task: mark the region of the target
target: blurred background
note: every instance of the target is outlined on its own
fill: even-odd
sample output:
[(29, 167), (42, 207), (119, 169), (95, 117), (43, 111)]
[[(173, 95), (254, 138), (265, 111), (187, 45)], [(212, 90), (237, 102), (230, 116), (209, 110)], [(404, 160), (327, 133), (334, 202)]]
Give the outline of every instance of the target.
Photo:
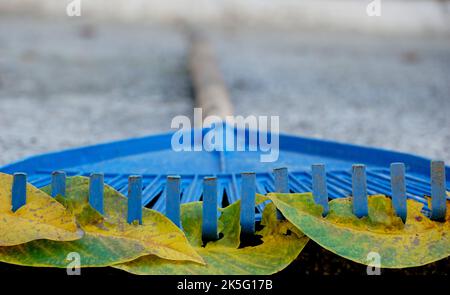
[[(414, 0), (382, 0), (374, 2), (363, 0), (252, 0), (248, 1), (116, 0), (64, 0), (16, 1), (0, 0), (0, 165), (38, 153), (114, 140), (146, 135), (169, 130), (172, 118), (177, 115), (192, 115), (193, 102), (186, 58), (188, 46), (187, 33), (192, 26), (207, 31), (217, 52), (217, 56), (234, 104), (236, 115), (279, 115), (281, 132), (398, 150), (450, 161), (450, 1)], [(379, 5), (380, 16), (369, 16), (366, 9), (368, 5)], [(67, 16), (67, 5), (71, 13), (81, 15)]]

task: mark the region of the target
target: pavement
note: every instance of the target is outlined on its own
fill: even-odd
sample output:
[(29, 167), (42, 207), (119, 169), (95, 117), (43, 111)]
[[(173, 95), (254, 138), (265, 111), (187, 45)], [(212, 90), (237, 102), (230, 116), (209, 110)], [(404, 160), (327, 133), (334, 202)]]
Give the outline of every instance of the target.
[[(398, 150), (444, 160), (450, 164), (450, 39), (434, 34), (413, 34), (397, 35), (317, 29), (294, 30), (268, 27), (238, 28), (225, 26), (212, 28), (211, 32), (226, 82), (229, 87), (237, 115), (280, 115), (281, 132)], [(100, 23), (72, 20), (59, 21), (3, 16), (0, 20), (0, 165), (38, 153), (114, 140), (146, 135), (170, 130), (171, 119), (178, 114), (192, 116), (193, 104), (189, 80), (186, 71), (186, 40), (181, 25), (108, 22)]]

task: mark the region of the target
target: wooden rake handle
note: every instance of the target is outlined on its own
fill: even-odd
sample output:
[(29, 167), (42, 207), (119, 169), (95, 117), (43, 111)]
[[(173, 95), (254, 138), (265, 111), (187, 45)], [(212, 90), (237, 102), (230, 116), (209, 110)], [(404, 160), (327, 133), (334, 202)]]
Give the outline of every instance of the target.
[(195, 32), (190, 35), (190, 47), (188, 61), (188, 67), (193, 86), (195, 98), (195, 106), (203, 109), (203, 116), (217, 116), (222, 119), (233, 114), (233, 107), (222, 75), (214, 52), (213, 47), (205, 35), (198, 32)]

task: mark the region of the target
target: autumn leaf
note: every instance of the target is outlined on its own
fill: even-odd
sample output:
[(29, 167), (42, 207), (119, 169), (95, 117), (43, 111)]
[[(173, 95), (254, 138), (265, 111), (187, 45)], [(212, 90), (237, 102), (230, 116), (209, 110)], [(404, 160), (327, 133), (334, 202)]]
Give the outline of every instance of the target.
[(447, 217), (445, 222), (434, 222), (421, 213), (422, 204), (412, 200), (407, 200), (407, 209), (408, 215), (405, 224), (395, 215), (392, 205), (391, 199), (381, 195), (368, 196), (369, 208), (368, 217), (358, 218), (352, 213), (352, 198), (335, 199), (329, 202), (330, 211), (326, 217), (322, 217), (322, 207), (316, 204), (311, 193), (303, 194), (269, 194), (268, 196), (287, 219), (306, 235), (326, 249), (348, 259), (364, 264), (371, 264), (367, 255), (371, 252), (379, 253), (381, 260), (381, 267), (390, 268), (400, 268), (420, 266), (448, 257), (450, 253), (450, 224), (449, 209), (447, 209)]
[(287, 221), (277, 221), (276, 216), (276, 210), (272, 202), (266, 205), (261, 223), (265, 227), (256, 234), (261, 235), (262, 244), (240, 248), (240, 225), (239, 221), (240, 207), (239, 201), (221, 210), (221, 216), (219, 220), (219, 231), (223, 237), (217, 241), (207, 243), (205, 247), (202, 246), (202, 202), (183, 204), (181, 208), (182, 225), (188, 239), (207, 264), (201, 265), (189, 262), (175, 261), (167, 261), (154, 256), (145, 256), (134, 261), (119, 265), (114, 267), (136, 274), (151, 274), (157, 275), (161, 274), (192, 275), (237, 275), (241, 274), (260, 275), (276, 273), (290, 264), (299, 254), (309, 239), (301, 233)]
[[(104, 206), (105, 212), (104, 217), (88, 204), (89, 179), (84, 177), (74, 177), (67, 180), (66, 194), (64, 198), (58, 197), (76, 217), (85, 233), (84, 237), (78, 241), (68, 242), (35, 241), (20, 246), (0, 248), (0, 261), (22, 265), (48, 267), (66, 267), (67, 263), (66, 258), (69, 253), (76, 252), (80, 254), (81, 260), (81, 267), (101, 267), (133, 260), (141, 256), (151, 254), (165, 259), (176, 260), (186, 260), (203, 263), (202, 259), (190, 245), (182, 231), (163, 215), (156, 211), (143, 208), (143, 225), (126, 223), (127, 199), (111, 187), (105, 185), (104, 192)], [(49, 186), (43, 191), (50, 191)]]
[(40, 239), (45, 239), (59, 241), (72, 241), (80, 238), (84, 234), (77, 227), (74, 216), (69, 213), (63, 206), (49, 196), (33, 186), (29, 184), (26, 185), (27, 200), (25, 205), (20, 208), (15, 212), (11, 211), (12, 206), (11, 187), (12, 189), (13, 176), (6, 174), (0, 173), (0, 246), (12, 246), (21, 244)]

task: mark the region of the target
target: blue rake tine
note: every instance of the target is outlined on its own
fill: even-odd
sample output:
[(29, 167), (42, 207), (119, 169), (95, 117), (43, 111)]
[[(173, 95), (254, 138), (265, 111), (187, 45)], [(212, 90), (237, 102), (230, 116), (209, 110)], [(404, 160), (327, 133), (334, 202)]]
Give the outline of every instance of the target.
[(368, 215), (368, 206), (367, 187), (366, 176), (365, 165), (360, 164), (356, 164), (352, 166), (352, 187), (353, 207), (353, 211), (355, 215), (359, 218), (363, 217)]
[(127, 222), (131, 224), (132, 223), (137, 220), (142, 225), (142, 176), (130, 176), (128, 186), (128, 209)]
[(256, 173), (241, 173), (242, 180), (241, 193), (241, 202), (240, 221), (243, 234), (249, 235), (254, 234), (255, 230), (255, 207), (256, 185)]
[(397, 216), (399, 216), (405, 223), (407, 216), (407, 199), (406, 195), (405, 172), (405, 165), (402, 163), (392, 163), (390, 167), (391, 173), (391, 181), (392, 201), (393, 207), (395, 211)]
[(24, 205), (26, 204), (26, 190), (27, 174), (23, 173), (14, 173), (13, 177), (12, 190), (12, 211), (15, 212), (19, 209)]
[(92, 207), (99, 212), (99, 213), (104, 214), (104, 175), (100, 173), (94, 173), (90, 175), (89, 190), (89, 202)]
[(431, 161), (431, 198), (432, 196), (431, 205), (431, 220), (441, 221), (445, 220), (446, 214), (446, 190), (445, 183), (446, 179), (445, 172), (445, 166), (444, 161)]
[(167, 176), (166, 189), (166, 215), (173, 223), (179, 227), (181, 227), (180, 214), (180, 186), (181, 180), (180, 176)]
[[(288, 171), (288, 170), (285, 166), (280, 168), (276, 168), (273, 170), (275, 182), (275, 192), (280, 193), (289, 193)], [(277, 209), (276, 211), (277, 217), (278, 220), (282, 220), (285, 219), (281, 212)]]
[(275, 191), (278, 193), (289, 193), (288, 173), (288, 169), (284, 167), (280, 168), (277, 168), (273, 170), (275, 179)]
[(217, 233), (218, 226), (218, 222), (217, 218), (218, 214), (217, 191), (217, 177), (205, 177), (203, 183), (203, 207), (202, 230), (202, 240), (207, 241), (218, 240), (218, 231)]
[(62, 171), (54, 171), (53, 173), (52, 171), (51, 190), (51, 196), (54, 198), (58, 195), (65, 197), (66, 193), (66, 173)]
[(327, 215), (329, 211), (328, 198), (328, 194), (326, 180), (326, 173), (324, 164), (313, 164), (312, 167), (312, 181), (313, 195), (315, 202), (323, 207), (323, 211), (322, 215), (325, 216)]

